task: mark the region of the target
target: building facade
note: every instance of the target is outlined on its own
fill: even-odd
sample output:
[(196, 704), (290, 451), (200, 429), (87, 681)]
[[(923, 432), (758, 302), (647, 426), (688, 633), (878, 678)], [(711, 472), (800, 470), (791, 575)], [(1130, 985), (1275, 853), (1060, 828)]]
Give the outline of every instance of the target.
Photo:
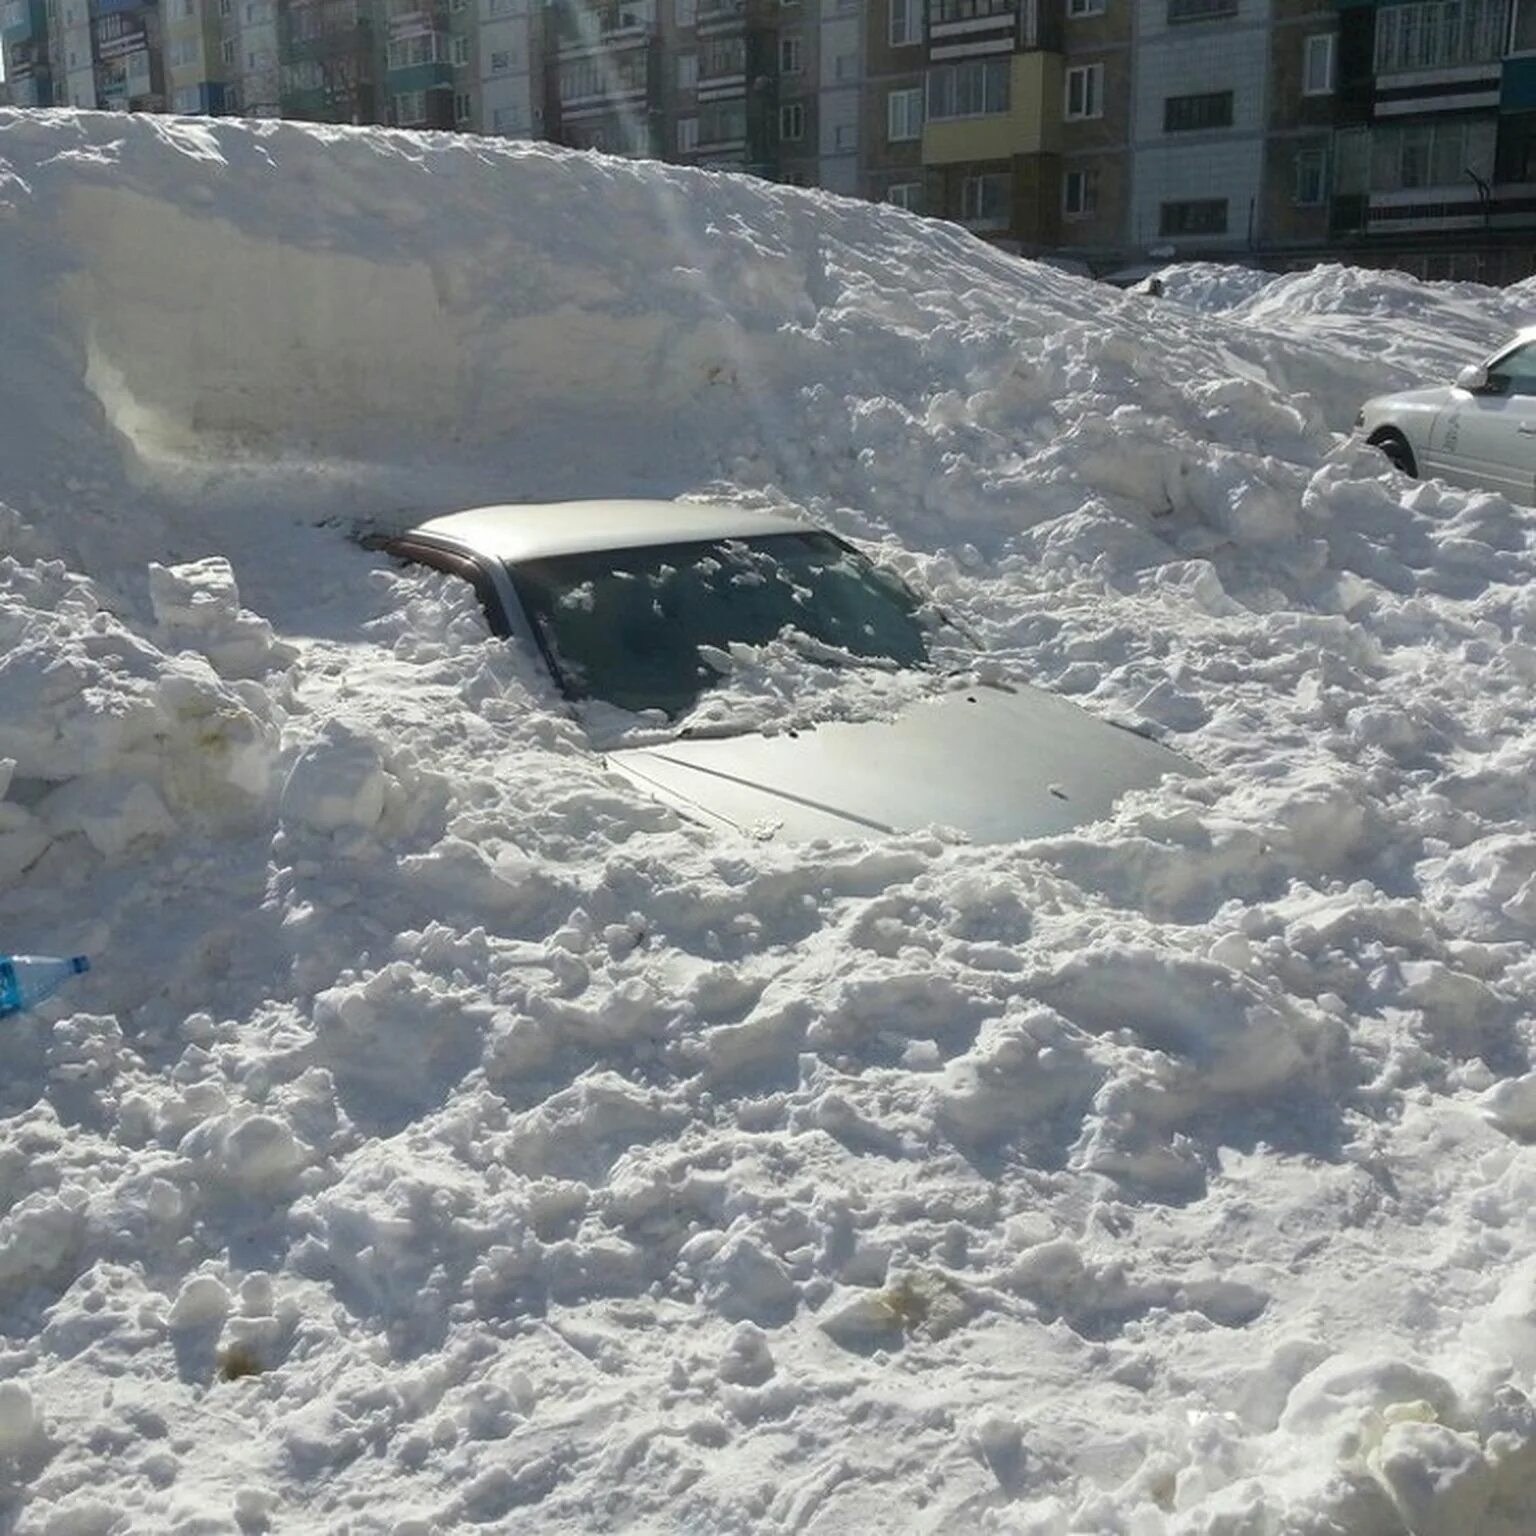
[(1426, 276), (1506, 281), (1536, 271), (1536, 0), (0, 0), (6, 89), (15, 105), (270, 116), (547, 139), (574, 147), (737, 171), (878, 201), (961, 224), (1011, 252), (1061, 255), (1097, 271), (1200, 257), (1297, 267), (1328, 258), (1403, 267)]

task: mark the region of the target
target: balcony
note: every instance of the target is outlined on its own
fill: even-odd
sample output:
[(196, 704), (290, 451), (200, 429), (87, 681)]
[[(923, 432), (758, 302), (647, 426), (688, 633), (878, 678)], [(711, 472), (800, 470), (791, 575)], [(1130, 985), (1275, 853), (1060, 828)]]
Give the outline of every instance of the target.
[(627, 5), (620, 0), (611, 0), (607, 3), (584, 3), (580, 0), (566, 0), (556, 9), (555, 30), (559, 52), (567, 54), (600, 48), (611, 50), (642, 44), (656, 33), (656, 21), (653, 0), (637, 0)]
[(747, 6), (746, 0), (701, 0), (696, 16), (696, 28), (701, 34), (711, 29), (719, 30), (742, 22), (746, 16)]
[(40, 0), (9, 0), (0, 10), (0, 35), (6, 42), (14, 45), (31, 37), (42, 37), (46, 35), (46, 12)]
[[(104, 61), (115, 59), (148, 48), (147, 35), (143, 26), (132, 26), (120, 30), (114, 35), (104, 35), (99, 29), (95, 41), (97, 56)], [(98, 29), (103, 28), (103, 22), (97, 22)]]
[(51, 104), (51, 87), (47, 70), (40, 69), (27, 75), (16, 75), (10, 79), (11, 105), (22, 108), (47, 106)]
[(994, 54), (1034, 45), (1036, 8), (1028, 5), (1021, 10), (1017, 0), (928, 0), (927, 33), (930, 61), (941, 61), (976, 54)]

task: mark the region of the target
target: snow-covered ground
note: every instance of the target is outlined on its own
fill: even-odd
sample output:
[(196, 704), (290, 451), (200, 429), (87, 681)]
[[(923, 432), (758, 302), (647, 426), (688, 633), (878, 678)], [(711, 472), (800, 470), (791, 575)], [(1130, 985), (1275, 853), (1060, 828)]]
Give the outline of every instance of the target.
[[(1340, 441), (1361, 399), (1476, 360), (1536, 309), (1536, 296), (1334, 269), (1262, 282), (1175, 271), (1160, 302), (994, 254), (952, 227), (758, 182), (472, 139), (113, 116), (0, 113), (0, 950), (91, 954), (94, 970), (47, 1009), (0, 1025), (0, 1524), (28, 1536), (290, 1532), (1087, 1532), (1145, 1536), (1530, 1536), (1536, 1516), (1536, 514), (1496, 498), (1407, 483)], [(485, 500), (697, 493), (800, 508), (883, 551), (981, 638), (992, 666), (1159, 733), (1212, 771), (1123, 802), (1114, 819), (1044, 843), (968, 849), (938, 834), (804, 847), (729, 839), (685, 824), (603, 769), (527, 658), (486, 637), (467, 593), (359, 550), (345, 527)], [(746, 720), (774, 715), (792, 678), (768, 655), (731, 699)]]

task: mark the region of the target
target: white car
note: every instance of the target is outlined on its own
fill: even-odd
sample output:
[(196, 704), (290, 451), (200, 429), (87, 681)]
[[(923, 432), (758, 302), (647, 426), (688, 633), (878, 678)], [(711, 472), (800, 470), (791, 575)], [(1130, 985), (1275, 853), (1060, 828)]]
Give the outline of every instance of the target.
[(1413, 390), (1373, 398), (1362, 407), (1356, 422), (1357, 435), (1383, 452), (1396, 468), (1411, 476), (1442, 479), (1453, 484), (1495, 490), (1520, 503), (1536, 504), (1536, 329), (1523, 330), (1514, 341), (1484, 364), (1463, 368), (1453, 385)]
[(789, 515), (718, 505), (660, 501), (588, 501), (481, 507), (438, 517), (396, 535), (363, 539), (400, 559), (456, 575), (473, 584), (493, 632), (541, 657), (554, 705), (575, 709), (586, 701), (683, 722), (670, 740), (603, 753), (605, 764), (693, 820), (788, 839), (891, 833), (939, 825), (986, 843), (1056, 833), (1106, 815), (1123, 792), (1201, 771), (1180, 755), (1126, 728), (1103, 722), (1064, 698), (1027, 686), (941, 685), (893, 719), (838, 721), (777, 733), (690, 734), (684, 716), (722, 676), (713, 661), (736, 644), (758, 645), (794, 633), (832, 665), (930, 670), (931, 618), (910, 588), (831, 533)]

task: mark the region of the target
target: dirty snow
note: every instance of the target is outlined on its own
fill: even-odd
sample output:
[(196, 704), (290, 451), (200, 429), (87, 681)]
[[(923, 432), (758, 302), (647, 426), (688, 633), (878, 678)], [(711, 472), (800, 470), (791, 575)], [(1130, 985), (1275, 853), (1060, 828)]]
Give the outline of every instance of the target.
[[(1492, 496), (1408, 483), (1341, 438), (1366, 393), (1441, 378), (1532, 314), (1523, 295), (1328, 268), (1202, 303), (1115, 293), (896, 212), (734, 178), (445, 135), (0, 112), (0, 820), (0, 948), (92, 955), (92, 972), (40, 1014), (7, 1022), (0, 1090), (0, 1519), (27, 1536), (288, 1531), (1089, 1531), (1137, 1536), (1522, 1536), (1536, 1520), (1536, 832), (1536, 514)], [(487, 637), (469, 593), (359, 550), (345, 527), (484, 501), (596, 494), (721, 496), (801, 510), (868, 544), (976, 636), (988, 675), (1024, 677), (1163, 737), (1212, 771), (1124, 802), (1112, 820), (1033, 845), (967, 848), (933, 835), (791, 847), (695, 829), (606, 771), (529, 658)], [(721, 706), (759, 724), (814, 679), (765, 647)]]

